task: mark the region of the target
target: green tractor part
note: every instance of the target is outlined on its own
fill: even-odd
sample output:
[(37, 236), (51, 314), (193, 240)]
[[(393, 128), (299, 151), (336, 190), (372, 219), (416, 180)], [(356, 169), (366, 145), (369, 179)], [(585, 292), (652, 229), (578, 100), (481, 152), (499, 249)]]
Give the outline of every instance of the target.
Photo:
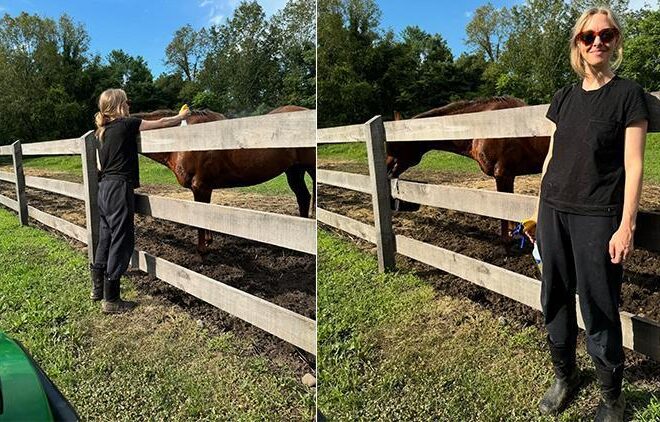
[(4, 333), (0, 332), (0, 421), (78, 421), (79, 418), (75, 411), (57, 388), (19, 343), (7, 337)]

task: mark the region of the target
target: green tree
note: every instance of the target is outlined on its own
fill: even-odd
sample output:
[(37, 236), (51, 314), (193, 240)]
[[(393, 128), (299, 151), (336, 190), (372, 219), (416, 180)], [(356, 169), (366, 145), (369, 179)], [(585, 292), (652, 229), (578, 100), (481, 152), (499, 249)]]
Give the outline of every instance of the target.
[(273, 107), (277, 101), (277, 93), (282, 84), (279, 78), (279, 66), (276, 55), (277, 46), (262, 8), (256, 1), (248, 2), (242, 1), (225, 24), (210, 29), (210, 53), (204, 61), (204, 68), (199, 77), (202, 84), (206, 89), (210, 89), (217, 97), (219, 103), (225, 106), (224, 110), (233, 113), (255, 110), (262, 103)]
[(166, 48), (166, 58), (165, 63), (170, 66), (178, 73), (182, 74), (188, 82), (196, 79), (202, 61), (206, 56), (208, 49), (208, 35), (205, 27), (196, 32), (191, 25), (185, 25), (176, 31), (172, 40)]
[(624, 53), (621, 69), (622, 75), (636, 81), (648, 91), (660, 91), (660, 11), (646, 9), (632, 14), (626, 18)]
[(18, 139), (25, 141), (38, 141), (77, 136), (81, 135), (89, 125), (86, 115), (89, 109), (87, 86), (87, 79), (84, 74), (87, 59), (88, 37), (82, 26), (74, 23), (67, 15), (63, 15), (58, 21), (24, 13), (15, 17), (5, 14), (0, 21), (0, 144), (6, 144)]
[(525, 4), (511, 8), (511, 34), (505, 44), (505, 49), (501, 54), (494, 72), (488, 74), (495, 79), (497, 93), (511, 95), (524, 99), (533, 104), (549, 102), (557, 89), (575, 81), (576, 77), (570, 66), (569, 59), (569, 41), (572, 26), (577, 18), (577, 11), (573, 10), (562, 0), (529, 0)]
[(278, 103), (283, 104), (295, 104), (315, 109), (316, 102), (316, 2), (312, 0), (290, 0), (282, 10), (273, 16), (271, 20), (271, 30), (279, 49), (277, 54), (281, 77), (281, 90)]
[(490, 2), (485, 5), (477, 8), (471, 20), (466, 26), (467, 44), (471, 46), (478, 52), (484, 55), (488, 61), (493, 62), (498, 61), (500, 55), (501, 49), (509, 34), (510, 29), (509, 22), (510, 16), (507, 8), (496, 9)]

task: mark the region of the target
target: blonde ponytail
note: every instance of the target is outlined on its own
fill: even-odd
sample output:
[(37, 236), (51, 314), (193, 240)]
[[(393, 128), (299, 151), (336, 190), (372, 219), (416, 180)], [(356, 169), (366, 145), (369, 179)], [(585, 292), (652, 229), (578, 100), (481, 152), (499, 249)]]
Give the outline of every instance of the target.
[(102, 142), (106, 125), (119, 117), (124, 117), (128, 116), (128, 108), (124, 107), (128, 101), (126, 93), (121, 89), (107, 89), (99, 97), (98, 105), (99, 111), (94, 115), (95, 123), (97, 128), (95, 132), (96, 137)]

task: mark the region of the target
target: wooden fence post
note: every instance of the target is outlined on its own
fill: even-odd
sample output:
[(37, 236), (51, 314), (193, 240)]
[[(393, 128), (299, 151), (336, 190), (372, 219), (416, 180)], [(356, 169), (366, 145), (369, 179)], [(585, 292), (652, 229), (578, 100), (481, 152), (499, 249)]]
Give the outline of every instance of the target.
[(98, 180), (97, 157), (96, 153), (97, 149), (97, 141), (93, 131), (90, 131), (81, 137), (81, 155), (85, 203), (88, 253), (88, 257), (90, 264), (94, 263), (95, 254), (98, 242), (99, 234), (99, 216), (97, 200), (98, 192)]
[(363, 128), (365, 137), (369, 164), (370, 179), (372, 188), (372, 200), (377, 242), (378, 265), (381, 272), (395, 269), (395, 239), (392, 227), (391, 197), (390, 182), (387, 176), (385, 162), (386, 158), (385, 149), (386, 138), (384, 125), (381, 116), (376, 116), (365, 124)]
[(22, 150), (20, 141), (17, 141), (12, 144), (12, 152), (13, 164), (16, 182), (16, 195), (18, 203), (18, 216), (21, 225), (28, 225), (28, 210), (26, 194), (26, 189), (24, 173), (22, 162)]

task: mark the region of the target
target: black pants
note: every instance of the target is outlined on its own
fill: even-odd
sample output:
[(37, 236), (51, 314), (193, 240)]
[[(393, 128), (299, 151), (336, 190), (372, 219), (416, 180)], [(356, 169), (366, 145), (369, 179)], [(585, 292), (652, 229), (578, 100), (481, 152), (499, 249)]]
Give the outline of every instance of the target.
[(128, 181), (117, 179), (110, 179), (105, 178), (99, 184), (98, 201), (100, 220), (99, 240), (95, 258), (94, 268), (104, 269), (109, 280), (119, 280), (127, 269), (134, 249), (134, 194), (132, 184)]
[(611, 264), (608, 247), (611, 237), (618, 227), (620, 217), (587, 216), (564, 213), (556, 210), (541, 201), (538, 218), (537, 239), (543, 265), (543, 277), (541, 302), (551, 347), (561, 350), (569, 350), (574, 359), (577, 334), (577, 322), (575, 300), (576, 290), (579, 297), (579, 303), (587, 338), (587, 351), (599, 367), (613, 369), (622, 365), (624, 361), (621, 324), (618, 310), (623, 270), (622, 265)]

